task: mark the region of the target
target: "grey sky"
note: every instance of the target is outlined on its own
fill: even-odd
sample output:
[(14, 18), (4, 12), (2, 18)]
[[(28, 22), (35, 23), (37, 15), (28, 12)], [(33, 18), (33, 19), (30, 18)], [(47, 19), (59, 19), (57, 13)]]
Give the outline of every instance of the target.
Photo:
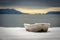
[(60, 0), (0, 0), (0, 6), (4, 6), (2, 7), (9, 6), (15, 6), (27, 8), (40, 8), (53, 7), (60, 7)]

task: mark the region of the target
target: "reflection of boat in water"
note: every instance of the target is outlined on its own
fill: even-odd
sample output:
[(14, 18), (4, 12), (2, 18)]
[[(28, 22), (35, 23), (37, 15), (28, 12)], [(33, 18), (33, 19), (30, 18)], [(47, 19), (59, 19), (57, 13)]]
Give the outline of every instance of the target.
[(24, 23), (24, 26), (27, 31), (31, 31), (38, 32), (38, 31), (47, 32), (48, 31), (48, 27), (50, 27), (50, 23), (40, 23), (30, 24)]

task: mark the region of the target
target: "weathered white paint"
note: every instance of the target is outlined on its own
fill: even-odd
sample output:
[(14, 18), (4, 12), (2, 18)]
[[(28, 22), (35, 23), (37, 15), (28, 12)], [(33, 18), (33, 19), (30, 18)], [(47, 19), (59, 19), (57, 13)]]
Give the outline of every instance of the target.
[(38, 31), (42, 31), (47, 32), (49, 27), (50, 27), (50, 23), (40, 23), (30, 24), (24, 23), (24, 27), (25, 27), (27, 31), (33, 31), (37, 32)]

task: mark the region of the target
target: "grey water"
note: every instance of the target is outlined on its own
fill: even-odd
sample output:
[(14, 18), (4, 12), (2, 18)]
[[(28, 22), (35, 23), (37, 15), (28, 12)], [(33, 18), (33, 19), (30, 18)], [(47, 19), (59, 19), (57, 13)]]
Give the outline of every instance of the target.
[(35, 14), (37, 15), (25, 14), (0, 14), (0, 26), (3, 27), (23, 27), (23, 24), (26, 23), (50, 23), (51, 25), (51, 27), (60, 27), (60, 15), (58, 14), (51, 14), (39, 15)]

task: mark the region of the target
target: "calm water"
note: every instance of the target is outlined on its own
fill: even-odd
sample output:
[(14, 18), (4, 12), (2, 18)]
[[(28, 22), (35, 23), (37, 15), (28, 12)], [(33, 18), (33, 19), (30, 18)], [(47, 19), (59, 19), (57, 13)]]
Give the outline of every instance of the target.
[(52, 28), (54, 25), (54, 27), (59, 26), (60, 26), (60, 15), (56, 14), (58, 15), (54, 14), (50, 14), (44, 15), (34, 15), (22, 14), (0, 14), (0, 26), (10, 26), (17, 27), (15, 26), (22, 27), (24, 23), (51, 23)]

